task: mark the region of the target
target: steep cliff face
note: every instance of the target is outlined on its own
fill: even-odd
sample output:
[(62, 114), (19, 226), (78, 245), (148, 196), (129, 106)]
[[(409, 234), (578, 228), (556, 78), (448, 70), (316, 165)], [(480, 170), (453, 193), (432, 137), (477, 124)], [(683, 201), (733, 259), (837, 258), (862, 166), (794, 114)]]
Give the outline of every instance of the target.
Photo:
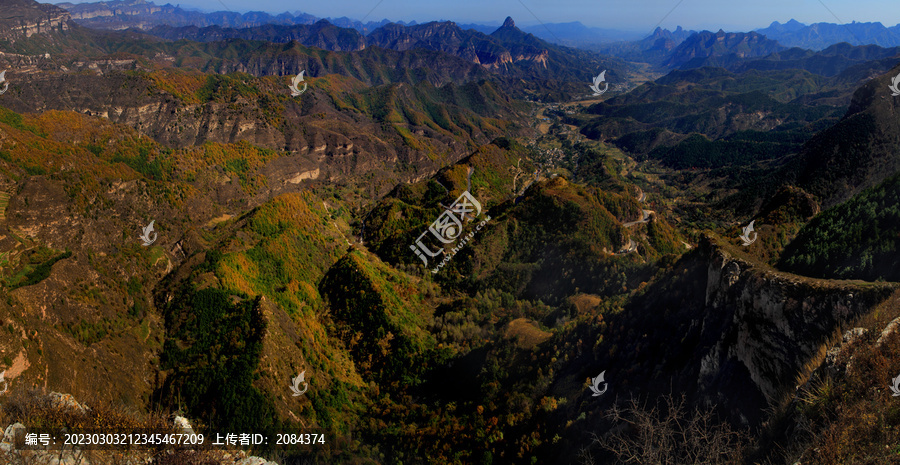
[(132, 17), (147, 15), (158, 15), (162, 13), (173, 13), (178, 9), (170, 4), (162, 6), (140, 0), (121, 0), (119, 1), (103, 2), (84, 4), (61, 3), (60, 7), (64, 8), (70, 12), (74, 20), (85, 20), (97, 18), (109, 18), (117, 16)]
[[(896, 289), (896, 285), (846, 281), (817, 280), (777, 271), (744, 255), (740, 249), (721, 238), (705, 237), (694, 251), (687, 254), (663, 277), (636, 295), (622, 313), (608, 318), (608, 328), (602, 334), (595, 358), (589, 356), (575, 364), (574, 369), (606, 367), (608, 379), (617, 379), (612, 388), (621, 395), (639, 395), (652, 399), (683, 391), (695, 405), (715, 408), (736, 424), (757, 427), (769, 418), (767, 413), (785, 404), (796, 390), (822, 362), (827, 351), (840, 341), (841, 334), (870, 312)], [(593, 370), (576, 372), (581, 380)], [(611, 397), (603, 400), (609, 404), (616, 401)]]
[(168, 3), (160, 5), (144, 0), (109, 0), (105, 1), (78, 3), (62, 2), (57, 5), (69, 11), (76, 22), (82, 26), (99, 29), (121, 30), (130, 28), (149, 29), (158, 26), (192, 26), (251, 27), (269, 24), (311, 24), (317, 20), (315, 16), (299, 12), (295, 15), (287, 12), (276, 15), (272, 15), (259, 11), (252, 11), (242, 14), (229, 11), (217, 11), (209, 13), (182, 9), (178, 6)]
[[(706, 314), (700, 321), (704, 339), (715, 341), (701, 360), (698, 373), (700, 391), (707, 401), (737, 405), (739, 410), (755, 407), (778, 406), (793, 394), (795, 386), (802, 384), (823, 361), (826, 351), (839, 341), (840, 335), (857, 319), (888, 297), (895, 285), (877, 285), (859, 282), (815, 280), (779, 272), (739, 258), (725, 247), (716, 246), (711, 240), (705, 246), (708, 262), (705, 300)], [(750, 395), (741, 398), (733, 396), (735, 389)], [(753, 411), (748, 409), (743, 416), (750, 418)], [(750, 405), (738, 406), (750, 399)]]
[[(392, 181), (368, 183), (377, 191), (388, 190), (395, 182), (438, 170), (442, 163), (456, 160), (467, 153), (470, 140), (484, 144), (500, 134), (499, 130), (487, 126), (475, 127), (463, 137), (419, 120), (384, 123), (377, 112), (393, 107), (418, 108), (436, 97), (452, 123), (460, 127), (472, 124), (476, 115), (466, 108), (466, 99), (491, 89), (477, 84), (448, 88), (438, 95), (431, 87), (400, 84), (367, 91), (365, 96), (343, 101), (347, 97), (311, 87), (301, 98), (288, 99), (288, 79), (191, 75), (198, 87), (208, 86), (210, 94), (202, 100), (191, 94), (175, 94), (164, 90), (168, 77), (130, 72), (136, 66), (133, 60), (119, 60), (123, 63), (79, 62), (71, 73), (31, 73), (36, 67), (21, 68), (6, 76), (12, 83), (2, 102), (6, 107), (21, 112), (40, 112), (50, 110), (70, 110), (127, 125), (171, 147), (189, 147), (209, 142), (232, 143), (243, 141), (274, 150), (289, 152), (291, 157), (273, 164), (269, 174), (277, 186), (290, 182), (304, 173), (319, 170), (315, 178), (333, 181), (366, 172)], [(488, 100), (503, 105), (496, 111), (501, 115), (512, 109), (494, 95), (484, 95)], [(402, 175), (393, 167), (399, 163), (412, 169)], [(367, 103), (376, 99), (383, 105), (370, 111)], [(341, 76), (324, 79), (343, 83)], [(241, 96), (239, 88), (253, 88)], [(359, 105), (355, 111), (346, 111), (352, 105)]]
[(491, 37), (505, 44), (509, 52), (509, 62), (514, 63), (521, 62), (525, 62), (531, 65), (546, 68), (549, 55), (548, 48), (544, 42), (532, 35), (525, 33), (517, 28), (511, 17), (507, 17), (503, 25), (490, 35)]
[(29, 0), (7, 0), (2, 3), (3, 13), (3, 18), (0, 18), (0, 40), (5, 40), (14, 43), (17, 39), (27, 38), (37, 34), (45, 34), (55, 31), (67, 31), (70, 27), (71, 17), (67, 11), (54, 5), (37, 3)]

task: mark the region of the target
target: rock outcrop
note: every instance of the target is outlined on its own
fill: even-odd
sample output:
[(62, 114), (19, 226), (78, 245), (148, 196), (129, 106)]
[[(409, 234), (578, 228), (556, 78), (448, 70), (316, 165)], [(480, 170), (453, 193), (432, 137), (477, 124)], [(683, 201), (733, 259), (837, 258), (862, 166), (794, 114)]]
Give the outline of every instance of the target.
[[(157, 87), (154, 81), (126, 72), (134, 63), (101, 63), (86, 61), (80, 69), (85, 72), (95, 66), (97, 74), (44, 73), (22, 68), (6, 75), (11, 84), (4, 101), (4, 106), (18, 112), (41, 112), (51, 110), (70, 110), (129, 126), (165, 145), (176, 147), (194, 147), (208, 142), (223, 143), (247, 142), (274, 150), (288, 152), (291, 156), (274, 159), (262, 174), (271, 179), (273, 186), (291, 186), (305, 180), (336, 180), (360, 173), (377, 172), (394, 178), (393, 165), (398, 162), (414, 166), (416, 172), (434, 172), (440, 167), (440, 162), (418, 145), (408, 143), (392, 128), (364, 115), (339, 110), (329, 95), (316, 90), (306, 92), (302, 99), (259, 105), (258, 99), (244, 96), (200, 102), (181, 99)], [(468, 154), (467, 142), (453, 134), (421, 125), (408, 128), (429, 139), (430, 152), (449, 154), (449, 162)], [(417, 90), (403, 84), (398, 84), (386, 92), (389, 98), (403, 99), (415, 104), (421, 97)], [(257, 81), (257, 85), (267, 86), (261, 91), (271, 95), (287, 92), (285, 78), (285, 88), (276, 87), (275, 80)], [(499, 133), (481, 133), (477, 130), (469, 135), (478, 143), (486, 143)], [(395, 178), (380, 188), (385, 189), (404, 179)]]
[(763, 399), (768, 406), (779, 406), (822, 362), (828, 349), (840, 340), (842, 335), (855, 321), (889, 296), (894, 286), (889, 284), (873, 285), (864, 283), (817, 280), (779, 272), (737, 257), (725, 247), (715, 246), (713, 241), (707, 241), (705, 249), (709, 259), (705, 300), (707, 316), (702, 321), (706, 336), (717, 340), (702, 360), (699, 375), (699, 383), (703, 393), (711, 401), (728, 402), (729, 384), (753, 391), (752, 397)]
[(30, 0), (5, 0), (2, 5), (4, 18), (0, 18), (0, 39), (14, 43), (19, 39), (31, 37), (36, 34), (45, 34), (56, 31), (67, 31), (70, 27), (71, 17), (67, 11), (54, 5), (34, 2)]
[(170, 3), (160, 5), (144, 0), (106, 0), (108, 1), (78, 3), (62, 2), (57, 5), (69, 11), (73, 19), (81, 25), (89, 28), (120, 30), (131, 28), (148, 29), (158, 26), (193, 26), (252, 27), (267, 24), (311, 24), (317, 17), (303, 13), (292, 14), (286, 12), (275, 16), (259, 11), (251, 11), (243, 14), (227, 11), (218, 11), (209, 13), (192, 10), (186, 10)]
[(669, 276), (649, 287), (626, 307), (625, 312), (610, 319), (604, 343), (617, 347), (616, 352), (583, 365), (616, 367), (607, 374), (618, 379), (614, 389), (620, 392), (638, 391), (652, 398), (684, 391), (695, 405), (715, 408), (738, 425), (758, 426), (767, 419), (766, 414), (786, 404), (795, 392), (824, 361), (829, 350), (841, 342), (843, 334), (855, 326), (858, 319), (872, 311), (895, 291), (897, 284), (813, 279), (778, 271), (743, 254), (736, 246), (716, 237), (704, 237), (696, 249), (684, 256)]

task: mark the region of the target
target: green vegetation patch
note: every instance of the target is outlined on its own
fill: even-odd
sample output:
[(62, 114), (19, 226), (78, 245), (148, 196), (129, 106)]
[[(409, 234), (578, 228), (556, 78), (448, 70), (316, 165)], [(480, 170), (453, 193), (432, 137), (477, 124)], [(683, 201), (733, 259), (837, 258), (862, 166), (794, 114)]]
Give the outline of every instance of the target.
[(752, 136), (748, 133), (744, 133), (737, 137), (727, 140), (710, 140), (699, 134), (692, 134), (686, 139), (673, 147), (658, 147), (652, 150), (648, 156), (652, 159), (659, 159), (665, 164), (677, 169), (702, 168), (716, 168), (725, 166), (749, 164), (758, 161), (782, 157), (798, 149), (802, 142), (786, 143), (780, 141), (785, 140), (794, 140), (798, 138), (790, 135), (764, 137), (759, 133)]
[(351, 352), (359, 367), (365, 372), (371, 372), (379, 383), (388, 386), (413, 386), (419, 384), (424, 371), (428, 364), (426, 355), (435, 345), (434, 337), (425, 329), (431, 324), (431, 316), (423, 302), (416, 283), (408, 276), (389, 267), (376, 259), (372, 260), (356, 250), (345, 256), (334, 265), (322, 281), (321, 289), (328, 299), (334, 316), (345, 326), (347, 339)]
[(106, 319), (95, 322), (91, 322), (83, 320), (76, 323), (71, 323), (63, 325), (62, 329), (66, 332), (70, 334), (83, 345), (87, 346), (100, 341), (108, 336), (120, 333), (129, 327), (129, 322), (120, 317), (112, 319)]
[(167, 336), (161, 358), (163, 369), (173, 370), (163, 389), (163, 396), (174, 403), (180, 403), (192, 417), (203, 419), (211, 428), (221, 431), (259, 432), (276, 424), (273, 402), (252, 384), (260, 376), (257, 371), (266, 324), (259, 306), (259, 298), (252, 299), (218, 289), (209, 288), (201, 290), (184, 289), (165, 310)]
[(116, 154), (111, 160), (112, 163), (122, 162), (130, 167), (144, 176), (153, 180), (161, 181), (165, 181), (169, 179), (174, 171), (174, 165), (173, 161), (159, 154), (151, 159), (151, 146), (138, 146), (136, 154), (132, 155), (121, 153)]
[(11, 289), (15, 289), (36, 284), (49, 277), (52, 267), (57, 261), (68, 258), (72, 255), (71, 251), (67, 251), (46, 259), (48, 253), (53, 253), (52, 249), (41, 248), (32, 252), (26, 260), (23, 267), (18, 273), (7, 279), (6, 284)]
[(802, 228), (795, 239), (787, 246), (778, 265), (784, 269), (808, 276), (836, 279), (854, 279), (900, 281), (900, 270), (897, 266), (897, 255), (900, 250), (900, 234), (897, 229), (900, 224), (900, 176), (894, 176), (881, 184), (861, 193), (842, 204), (818, 215)]
[(335, 233), (329, 230), (330, 223), (326, 219), (327, 213), (321, 203), (308, 194), (288, 194), (271, 200), (255, 211), (249, 219), (247, 231), (252, 233), (252, 246), (245, 251), (228, 253), (215, 252), (208, 254), (206, 268), (214, 270), (226, 288), (254, 295), (264, 294), (272, 297), (283, 308), (290, 313), (322, 307), (322, 302), (316, 287), (329, 267), (336, 262), (344, 250), (344, 242), (335, 237)]
[(207, 76), (206, 81), (196, 93), (201, 102), (213, 101), (232, 101), (240, 97), (245, 97), (250, 98), (259, 97), (261, 93), (251, 76), (241, 73), (227, 74), (229, 75), (213, 74)]
[(22, 115), (14, 112), (4, 107), (0, 107), (0, 122), (19, 130), (26, 131), (41, 137), (46, 137), (48, 135), (35, 126), (25, 123)]

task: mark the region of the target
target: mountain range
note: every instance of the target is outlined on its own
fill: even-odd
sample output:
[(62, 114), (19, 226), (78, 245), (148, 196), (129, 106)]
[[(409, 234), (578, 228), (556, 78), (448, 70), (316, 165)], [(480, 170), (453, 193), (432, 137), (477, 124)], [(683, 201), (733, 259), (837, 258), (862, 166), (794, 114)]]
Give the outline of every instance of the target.
[(814, 50), (820, 50), (841, 42), (846, 42), (853, 45), (878, 45), (882, 47), (893, 47), (900, 46), (900, 24), (888, 28), (879, 22), (855, 22), (844, 24), (824, 23), (817, 23), (806, 25), (792, 19), (784, 24), (775, 21), (768, 27), (755, 30), (759, 33), (788, 47), (799, 47)]
[[(599, 61), (587, 55), (579, 56), (578, 61), (596, 60), (587, 67), (594, 69), (611, 68), (612, 77), (620, 81), (635, 70), (625, 62), (646, 62), (663, 69), (729, 65), (747, 59), (775, 54), (789, 48), (804, 48), (814, 52), (842, 42), (890, 47), (900, 45), (900, 36), (894, 28), (886, 28), (879, 23), (854, 23), (847, 25), (819, 23), (808, 26), (793, 20), (783, 25), (775, 21), (767, 28), (746, 32), (666, 30), (658, 28), (649, 36), (641, 39), (633, 33), (586, 27), (577, 22), (532, 26), (523, 31), (538, 40), (529, 42), (524, 35), (513, 37), (502, 34), (502, 29), (516, 26), (509, 18), (498, 28), (479, 25), (460, 25), (450, 22), (432, 22), (428, 24), (372, 22), (362, 25), (344, 19), (326, 20), (299, 13), (274, 16), (263, 13), (230, 14), (192, 12), (168, 5), (163, 8), (142, 0), (119, 0), (112, 2), (64, 4), (76, 22), (87, 26), (117, 29), (133, 27), (168, 40), (186, 39), (205, 42), (239, 38), (275, 42), (296, 41), (304, 45), (339, 51), (361, 50), (368, 45), (397, 50), (420, 48), (451, 53), (487, 67), (503, 71), (513, 62), (532, 63), (531, 76), (548, 78), (550, 74), (537, 70), (546, 66), (551, 53), (561, 81), (585, 79), (585, 74), (563, 64), (555, 42), (597, 51), (601, 56)], [(578, 54), (574, 49), (567, 49), (563, 55)], [(620, 58), (625, 61), (611, 61), (603, 56)], [(776, 56), (775, 61), (786, 61)]]
[(166, 26), (175, 27), (192, 26), (200, 27), (213, 26), (243, 28), (267, 25), (285, 25), (312, 24), (322, 19), (326, 19), (331, 23), (341, 27), (350, 28), (362, 31), (369, 31), (388, 23), (388, 21), (362, 23), (348, 18), (321, 18), (301, 12), (285, 12), (277, 15), (256, 11), (241, 14), (230, 11), (220, 11), (208, 13), (181, 8), (170, 4), (158, 5), (151, 1), (141, 0), (113, 0), (109, 1), (72, 3), (62, 2), (56, 5), (69, 11), (73, 20), (84, 26), (92, 28), (118, 30), (130, 28), (148, 29), (158, 26)]
[[(6, 82), (0, 92), (0, 398), (0, 432), (17, 423), (61, 433), (96, 427), (170, 431), (174, 414), (208, 436), (220, 433), (324, 432), (329, 440), (310, 449), (242, 445), (276, 463), (382, 464), (713, 463), (823, 464), (895, 462), (900, 428), (894, 380), (900, 367), (900, 289), (895, 268), (900, 232), (900, 126), (889, 84), (899, 71), (898, 48), (836, 42), (820, 50), (789, 47), (759, 32), (663, 30), (637, 41), (593, 43), (590, 50), (555, 44), (517, 27), (511, 17), (486, 32), (445, 21), (348, 26), (295, 14), (217, 16), (139, 2), (81, 5), (78, 21), (63, 8), (24, 0), (0, 0), (0, 68)], [(243, 451), (170, 448), (140, 450), (18, 450), (0, 436), (0, 463), (129, 463), (147, 465), (260, 463)], [(609, 90), (593, 96), (587, 85), (604, 76)], [(102, 30), (86, 26), (92, 10)], [(207, 24), (178, 23), (194, 15)]]
[(702, 66), (707, 59), (714, 58), (720, 61), (730, 62), (770, 55), (785, 48), (775, 41), (755, 32), (743, 33), (728, 33), (720, 30), (715, 33), (704, 31), (690, 35), (674, 48), (667, 59), (662, 65), (669, 68), (693, 68)]
[(612, 68), (609, 78), (621, 80), (631, 67), (620, 61), (598, 56), (579, 50), (550, 44), (518, 29), (511, 17), (507, 18), (501, 27), (488, 34), (469, 29), (464, 29), (452, 22), (433, 22), (412, 26), (390, 23), (376, 29), (365, 36), (352, 29), (340, 28), (323, 20), (311, 25), (277, 26), (273, 25), (238, 29), (212, 26), (202, 28), (157, 26), (146, 33), (169, 40), (187, 39), (192, 41), (211, 42), (238, 38), (248, 40), (279, 42), (297, 41), (303, 45), (337, 51), (357, 51), (372, 47), (401, 51), (414, 50), (431, 50), (459, 57), (486, 69), (513, 76), (575, 81), (586, 78), (585, 69)]
[[(200, 28), (212, 26), (241, 29), (269, 25), (310, 25), (323, 19), (339, 27), (355, 29), (365, 35), (389, 23), (389, 20), (362, 22), (344, 18), (321, 18), (302, 12), (286, 12), (276, 15), (263, 12), (250, 12), (242, 14), (226, 11), (207, 13), (184, 9), (170, 4), (158, 5), (148, 0), (111, 0), (113, 1), (56, 4), (68, 11), (76, 22), (87, 27), (106, 29), (137, 28), (147, 30), (158, 26), (179, 27), (192, 26)], [(900, 25), (888, 27), (878, 22), (855, 22), (840, 24), (821, 22), (807, 25), (792, 19), (783, 24), (775, 20), (767, 27), (754, 30), (784, 46), (820, 50), (841, 42), (857, 45), (878, 45), (884, 47), (900, 46)], [(646, 40), (642, 33), (611, 28), (589, 27), (575, 21), (564, 23), (546, 23), (527, 27), (522, 30), (549, 42), (581, 48), (596, 48), (616, 42), (629, 42)], [(463, 29), (472, 29), (488, 34), (499, 27), (485, 24), (460, 24)], [(398, 24), (412, 26), (417, 22), (394, 21)]]
[[(187, 38), (203, 41), (186, 43), (158, 39), (133, 29), (122, 32), (100, 31), (79, 26), (60, 8), (52, 7), (59, 15), (60, 33), (47, 29), (48, 34), (28, 37), (7, 43), (7, 52), (29, 55), (36, 49), (45, 49), (56, 55), (69, 53), (116, 54), (125, 59), (116, 62), (137, 65), (136, 57), (183, 56), (189, 65), (202, 70), (216, 69), (220, 72), (243, 71), (254, 75), (296, 73), (306, 69), (306, 76), (318, 76), (320, 72), (335, 72), (356, 77), (366, 82), (381, 83), (396, 79), (427, 80), (436, 86), (451, 82), (462, 84), (487, 76), (483, 71), (504, 76), (510, 80), (504, 83), (512, 95), (541, 99), (557, 99), (564, 95), (588, 92), (582, 82), (590, 79), (593, 70), (609, 69), (608, 76), (615, 86), (626, 88), (631, 66), (617, 59), (597, 56), (589, 52), (551, 44), (519, 30), (510, 17), (491, 35), (463, 29), (451, 22), (407, 26), (391, 23), (365, 38), (356, 30), (336, 26), (324, 21), (309, 25), (271, 25), (240, 29), (221, 28), (216, 26), (201, 28), (190, 26), (181, 28), (159, 27), (149, 31), (165, 38), (181, 40)], [(409, 62), (391, 71), (374, 72), (355, 59), (328, 60), (320, 49), (358, 52), (362, 61)], [(422, 70), (418, 76), (398, 77), (413, 68)], [(368, 42), (374, 42), (375, 47), (367, 47)], [(430, 40), (431, 34), (440, 39)], [(286, 55), (276, 60), (276, 55)]]

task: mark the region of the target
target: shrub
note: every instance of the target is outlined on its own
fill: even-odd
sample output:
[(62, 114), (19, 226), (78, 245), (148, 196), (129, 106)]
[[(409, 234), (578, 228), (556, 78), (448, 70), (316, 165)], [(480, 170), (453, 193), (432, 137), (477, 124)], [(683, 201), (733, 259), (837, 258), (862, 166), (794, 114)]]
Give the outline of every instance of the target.
[[(747, 439), (745, 434), (734, 430), (726, 423), (717, 421), (711, 409), (687, 411), (685, 398), (676, 399), (670, 395), (665, 397), (663, 407), (646, 407), (633, 398), (626, 408), (613, 407), (608, 417), (620, 428), (614, 428), (612, 433), (596, 439), (596, 443), (615, 457), (616, 463), (704, 465), (741, 463)], [(585, 451), (583, 458), (585, 463), (593, 464), (593, 458)]]

